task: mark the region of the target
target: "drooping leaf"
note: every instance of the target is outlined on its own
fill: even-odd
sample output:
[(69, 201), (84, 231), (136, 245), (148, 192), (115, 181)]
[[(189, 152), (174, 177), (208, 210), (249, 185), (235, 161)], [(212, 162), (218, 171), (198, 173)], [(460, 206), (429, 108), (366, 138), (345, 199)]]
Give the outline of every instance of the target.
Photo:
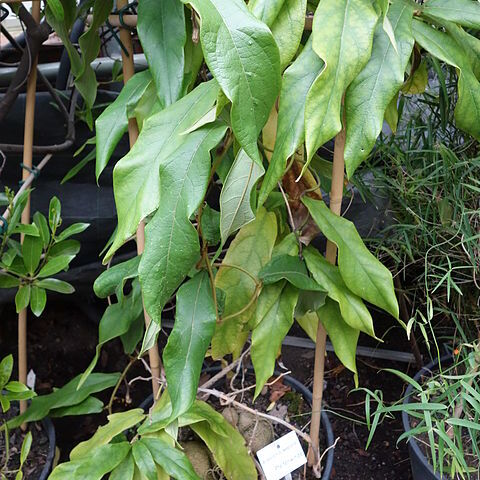
[(111, 267), (102, 273), (95, 281), (93, 287), (95, 294), (100, 298), (105, 298), (114, 293), (119, 285), (124, 283), (128, 279), (136, 277), (138, 274), (138, 266), (140, 262), (141, 256), (136, 256), (132, 258)]
[(164, 350), (163, 357), (166, 376), (168, 384), (168, 390), (173, 407), (172, 420), (187, 411), (195, 400), (200, 376), (204, 358), (215, 329), (216, 317), (215, 306), (212, 295), (212, 288), (207, 272), (203, 271), (193, 277), (178, 290), (176, 298), (176, 314), (174, 327), (168, 338), (168, 342)]
[(223, 422), (230, 432), (228, 437), (221, 436), (211, 428), (209, 422), (200, 422), (191, 425), (192, 430), (205, 442), (208, 448), (212, 453), (215, 461), (221, 469), (227, 480), (255, 480), (258, 478), (256, 469), (254, 463), (247, 450), (244, 439), (238, 431), (228, 424), (221, 414), (212, 411), (212, 415), (216, 414), (219, 422)]
[(182, 0), (186, 3), (190, 3), (201, 18), (200, 37), (206, 63), (220, 85), (227, 98), (232, 102), (231, 115), (232, 126), (236, 139), (249, 157), (259, 165), (262, 163), (257, 145), (257, 138), (268, 117), (280, 89), (280, 61), (278, 49), (272, 34), (266, 25), (249, 12), (243, 0), (231, 0), (227, 2), (220, 0)]
[(60, 280), (52, 278), (40, 280), (34, 284), (41, 288), (48, 290), (54, 291), (59, 293), (68, 294), (74, 293), (75, 290), (73, 286), (67, 282)]
[(351, 178), (355, 170), (367, 157), (372, 149), (381, 130), (386, 109), (404, 82), (404, 73), (412, 52), (414, 41), (411, 27), (414, 8), (407, 0), (398, 0), (390, 6), (387, 17), (391, 23), (395, 37), (397, 49), (395, 49), (389, 37), (380, 23), (376, 26), (371, 56), (364, 68), (353, 81), (348, 88), (345, 97), (346, 127), (345, 162), (348, 177)]
[(242, 149), (238, 153), (226, 178), (220, 196), (220, 227), (222, 242), (225, 243), (229, 235), (235, 232), (243, 226), (254, 219), (255, 215), (252, 209), (252, 192), (257, 182), (264, 172), (263, 167), (254, 162)]
[(434, 56), (443, 61), (455, 67), (459, 70), (458, 79), (458, 100), (455, 109), (455, 118), (457, 126), (477, 139), (480, 139), (480, 84), (474, 74), (469, 60), (464, 49), (447, 34), (440, 31), (418, 20), (414, 19), (413, 24), (413, 30), (416, 41)]
[[(221, 321), (216, 327), (216, 331), (212, 340), (212, 357), (221, 358), (225, 355), (233, 352), (237, 353), (242, 348), (246, 338), (243, 326), (247, 323), (254, 311), (255, 296), (257, 287), (251, 276), (256, 277), (261, 269), (270, 259), (277, 234), (276, 214), (268, 213), (264, 208), (259, 208), (256, 219), (242, 228), (231, 243), (215, 279), (216, 287), (225, 292), (225, 305)], [(250, 276), (240, 269), (246, 270)]]
[(158, 97), (163, 108), (172, 104), (179, 98), (181, 94), (184, 71), (184, 47), (186, 39), (184, 8), (180, 0), (163, 0), (159, 3), (155, 0), (143, 0), (138, 7), (138, 34), (156, 86)]
[(157, 474), (155, 462), (150, 451), (141, 440), (133, 443), (132, 451), (133, 457), (137, 466), (143, 477), (147, 480), (157, 480)]
[(305, 137), (305, 121), (304, 116), (307, 93), (323, 67), (324, 63), (313, 50), (311, 36), (299, 56), (289, 68), (284, 72), (279, 103), (278, 123), (275, 146), (272, 158), (259, 192), (258, 205), (263, 205), (271, 191), (276, 187), (277, 183), (282, 177), (287, 164), (287, 159), (291, 157), (303, 142)]
[(74, 460), (89, 456), (91, 452), (98, 448), (108, 444), (114, 437), (139, 423), (145, 418), (145, 414), (143, 410), (138, 408), (123, 412), (112, 414), (108, 416), (108, 423), (98, 428), (94, 435), (89, 439), (78, 444), (70, 453), (70, 459)]
[(279, 353), (283, 340), (293, 323), (294, 319), (294, 311), (299, 293), (297, 289), (283, 281), (277, 284), (265, 286), (259, 297), (256, 312), (256, 325), (252, 333), (251, 357), (255, 372), (256, 384), (254, 399), (258, 396), (266, 382), (273, 374), (275, 367), (275, 361)]
[(279, 281), (283, 278), (299, 289), (304, 290), (325, 291), (315, 280), (308, 275), (307, 268), (303, 260), (296, 256), (286, 254), (284, 255), (277, 255), (273, 257), (271, 261), (260, 270), (259, 275), (259, 279), (263, 281), (264, 285), (268, 285)]
[(50, 480), (64, 480), (68, 478), (70, 480), (101, 480), (106, 474), (110, 472), (122, 462), (132, 448), (128, 442), (120, 442), (101, 446), (89, 452), (88, 456), (84, 457), (61, 464), (57, 466), (49, 477)]
[(346, 285), (339, 271), (338, 267), (332, 265), (323, 258), (318, 252), (310, 248), (306, 248), (304, 254), (308, 268), (318, 283), (324, 287), (328, 292), (329, 297), (339, 303), (342, 316), (346, 323), (355, 329), (360, 330), (372, 336), (375, 336), (372, 318), (362, 299), (350, 291)]
[(134, 476), (135, 465), (132, 454), (130, 452), (125, 458), (112, 472), (110, 475), (109, 480), (133, 480)]
[(28, 283), (19, 287), (15, 297), (16, 312), (19, 313), (19, 312), (27, 307), (30, 301), (31, 287)]
[(127, 155), (116, 164), (113, 177), (115, 198), (118, 220), (118, 228), (112, 244), (104, 259), (105, 263), (121, 245), (135, 233), (140, 221), (153, 212), (159, 207), (160, 199), (160, 165), (168, 163), (186, 141), (186, 136), (182, 134), (200, 119), (212, 106), (215, 101), (218, 90), (218, 85), (214, 80), (200, 85), (188, 95), (164, 110), (148, 118), (145, 123), (136, 143)]
[(318, 325), (318, 317), (316, 311), (311, 311), (298, 316), (296, 314), (295, 318), (297, 322), (313, 342), (316, 342), (317, 333)]
[(196, 399), (191, 408), (178, 419), (179, 427), (187, 426), (199, 422), (206, 421), (214, 432), (220, 436), (229, 437), (231, 430), (231, 425), (226, 421), (224, 417), (218, 414), (218, 412), (207, 403)]
[(378, 17), (377, 13), (369, 0), (321, 0), (314, 15), (312, 31), (313, 39), (313, 49), (325, 63), (325, 67), (314, 82), (308, 93), (305, 109), (307, 164), (312, 158), (317, 149), (340, 132), (342, 126), (341, 117), (341, 109), (342, 97), (347, 88), (364, 67), (370, 57), (372, 45), (373, 34)]
[(305, 197), (301, 200), (307, 207), (314, 220), (324, 235), (338, 246), (338, 260), (339, 270), (346, 285), (353, 293), (388, 312), (398, 319), (398, 304), (396, 299), (392, 276), (389, 270), (372, 255), (365, 246), (353, 223), (342, 217), (336, 215), (330, 211), (323, 201), (318, 201)]
[(30, 307), (33, 314), (37, 317), (41, 315), (46, 305), (47, 296), (45, 289), (41, 288), (37, 286), (33, 285), (31, 288), (30, 303)]
[(475, 0), (428, 0), (423, 7), (423, 13), (436, 19), (449, 21), (474, 29), (480, 29), (480, 4)]
[(463, 47), (467, 56), (470, 61), (471, 67), (477, 79), (480, 79), (480, 39), (468, 33), (458, 25), (452, 22), (444, 22), (444, 25), (447, 31), (458, 44)]
[(145, 445), (152, 455), (155, 460), (155, 462), (163, 468), (167, 474), (178, 480), (201, 480), (195, 472), (190, 462), (184, 453), (177, 449), (171, 446), (164, 440), (160, 438), (155, 438), (143, 437), (140, 441)]
[(200, 252), (199, 238), (197, 232), (190, 221), (190, 217), (199, 206), (206, 192), (211, 167), (210, 150), (218, 144), (226, 132), (226, 125), (219, 123), (213, 123), (193, 132), (184, 135), (185, 140), (179, 147), (160, 167), (161, 201), (157, 211), (145, 229), (145, 250), (139, 265), (139, 276), (144, 297), (145, 308), (155, 322), (160, 324), (161, 312), (168, 300), (198, 260)]

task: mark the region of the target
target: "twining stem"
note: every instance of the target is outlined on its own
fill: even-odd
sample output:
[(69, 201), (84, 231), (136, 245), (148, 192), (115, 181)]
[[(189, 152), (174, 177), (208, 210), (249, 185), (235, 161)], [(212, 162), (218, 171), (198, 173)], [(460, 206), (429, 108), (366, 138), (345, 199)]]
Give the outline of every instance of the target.
[(110, 416), (112, 413), (112, 409), (114, 400), (117, 392), (126, 375), (133, 364), (137, 361), (137, 357), (132, 357), (122, 372), (113, 390), (107, 407), (108, 413)]
[[(37, 72), (37, 55), (33, 60), (27, 82), (27, 87), (25, 113), (24, 136), (23, 163), (25, 167), (22, 171), (22, 180), (26, 181), (30, 174), (32, 168), (33, 146), (35, 105)], [(19, 381), (25, 385), (27, 382), (27, 307), (20, 311), (18, 318), (18, 363)], [(30, 197), (29, 195), (26, 204), (21, 216), (21, 223), (26, 224), (30, 223)], [(36, 23), (40, 23), (40, 2), (34, 2), (32, 6), (32, 15), (33, 19)], [(20, 400), (20, 414), (24, 413), (27, 408), (27, 404), (26, 400)], [(26, 424), (22, 424), (22, 429), (26, 430)], [(22, 233), (21, 238), (23, 244), (24, 236)]]
[[(312, 416), (310, 430), (310, 436), (312, 440), (311, 447), (308, 453), (308, 461), (309, 465), (314, 467), (314, 472), (317, 476), (321, 475), (319, 471), (315, 471), (319, 461), (319, 433), (320, 429), (324, 379), (324, 370), (326, 347), (326, 341), (327, 333), (320, 319), (319, 319), (316, 338), (312, 408)], [(344, 183), (344, 158), (345, 136), (345, 126), (341, 132), (337, 134), (335, 141), (330, 198), (330, 210), (340, 216), (343, 193)], [(326, 254), (327, 261), (332, 264), (336, 264), (337, 251), (337, 247), (332, 241), (327, 241)]]
[[(123, 74), (124, 85), (134, 74), (133, 51), (131, 35), (130, 31), (124, 28), (120, 28), (120, 39), (126, 51), (122, 50)], [(159, 386), (158, 379), (161, 378), (161, 371), (163, 368), (159, 353), (157, 344), (156, 343), (148, 350), (150, 366), (152, 377), (152, 387), (154, 402), (156, 398), (159, 391)], [(143, 220), (138, 227), (136, 236), (137, 242), (137, 252), (139, 255), (143, 253), (145, 245), (145, 225)], [(135, 119), (131, 118), (128, 123), (128, 128), (130, 147), (131, 148), (137, 140), (139, 132), (137, 123)], [(120, 10), (128, 5), (128, 0), (117, 0), (117, 8)], [(145, 323), (147, 330), (151, 321), (144, 307), (144, 315)]]

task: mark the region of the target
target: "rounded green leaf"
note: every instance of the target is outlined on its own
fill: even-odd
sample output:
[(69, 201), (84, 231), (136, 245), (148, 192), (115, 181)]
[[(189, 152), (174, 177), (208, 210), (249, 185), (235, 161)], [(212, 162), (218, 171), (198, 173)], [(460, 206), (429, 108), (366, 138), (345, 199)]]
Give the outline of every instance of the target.
[(31, 290), (30, 301), (30, 307), (33, 314), (38, 317), (41, 315), (46, 305), (47, 296), (45, 289), (41, 288), (37, 286), (32, 286)]
[(31, 289), (30, 285), (24, 285), (19, 288), (15, 297), (16, 311), (18, 313), (29, 305)]

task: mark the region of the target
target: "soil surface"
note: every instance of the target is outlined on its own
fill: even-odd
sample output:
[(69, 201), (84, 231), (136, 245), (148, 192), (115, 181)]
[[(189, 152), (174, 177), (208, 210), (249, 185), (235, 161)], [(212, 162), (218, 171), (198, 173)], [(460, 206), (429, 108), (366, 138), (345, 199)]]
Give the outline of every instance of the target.
[[(30, 452), (24, 464), (22, 469), (25, 479), (32, 480), (37, 480), (40, 476), (46, 461), (49, 450), (49, 445), (48, 438), (41, 423), (35, 422), (29, 425), (29, 430), (32, 434), (32, 443)], [(5, 445), (5, 437), (2, 431), (0, 435), (0, 466), (4, 467), (3, 473), (8, 480), (14, 479), (20, 464), (20, 454), (23, 442), (27, 432), (22, 432), (21, 429), (16, 429), (9, 432), (9, 447), (10, 449), (8, 462), (5, 469), (5, 456), (6, 452)], [(0, 414), (0, 425), (17, 415), (19, 410), (17, 404), (13, 404), (6, 414)]]
[[(341, 366), (334, 354), (329, 353), (326, 362), (326, 388), (324, 393), (325, 405), (329, 412), (335, 436), (339, 438), (335, 450), (334, 469), (331, 478), (335, 480), (411, 480), (408, 452), (405, 442), (396, 446), (397, 438), (403, 432), (400, 415), (379, 425), (370, 448), (365, 450), (368, 431), (365, 425), (365, 393), (352, 391), (355, 387), (352, 374)], [(29, 317), (28, 341), (29, 345), (29, 365), (36, 373), (36, 391), (40, 394), (50, 392), (52, 388), (61, 386), (74, 376), (84, 371), (93, 357), (98, 333), (94, 322), (99, 320), (104, 306), (92, 303), (90, 298), (83, 303), (88, 307), (82, 311), (71, 304), (49, 303), (40, 320)], [(402, 363), (358, 357), (359, 381), (361, 387), (383, 390), (385, 402), (398, 400), (403, 395), (404, 385), (398, 377), (386, 372), (381, 372), (381, 368), (395, 368), (414, 375), (416, 367)], [(54, 420), (61, 461), (67, 460), (69, 452), (77, 443), (90, 437), (99, 425), (106, 422), (106, 413), (81, 417), (72, 417)], [(281, 362), (298, 379), (312, 388), (314, 350), (292, 347), (284, 347)], [(139, 379), (127, 386), (121, 385), (114, 407), (115, 411), (140, 404), (150, 391), (150, 382)], [(13, 308), (5, 307), (2, 312), (0, 326), (0, 354), (16, 353), (16, 315)], [(107, 372), (122, 371), (128, 361), (119, 341), (112, 341), (103, 348), (97, 370)], [(409, 348), (404, 332), (389, 320), (380, 319), (379, 336), (386, 342), (378, 348), (383, 348), (408, 352)], [(129, 382), (138, 377), (148, 376), (139, 361), (128, 372)], [(360, 345), (376, 346), (371, 339), (361, 336)], [(111, 392), (96, 395), (107, 404)], [(304, 335), (297, 328), (290, 335)], [(165, 343), (166, 333), (160, 336), (160, 343)]]

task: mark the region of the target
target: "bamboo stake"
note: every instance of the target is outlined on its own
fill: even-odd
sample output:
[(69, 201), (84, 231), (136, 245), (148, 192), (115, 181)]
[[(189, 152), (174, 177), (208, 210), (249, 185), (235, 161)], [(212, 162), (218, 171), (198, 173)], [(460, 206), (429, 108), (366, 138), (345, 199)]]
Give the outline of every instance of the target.
[[(124, 84), (134, 75), (133, 48), (131, 36), (130, 32), (124, 28), (120, 28), (120, 39), (128, 54), (122, 49), (123, 73)], [(157, 345), (156, 344), (148, 351), (150, 367), (152, 375), (152, 387), (154, 402), (157, 398), (159, 389), (159, 383), (158, 379), (161, 378), (162, 365)], [(136, 232), (137, 246), (137, 252), (139, 255), (143, 253), (145, 245), (145, 225), (142, 220)], [(128, 123), (128, 128), (130, 147), (132, 147), (136, 141), (139, 133), (137, 123), (135, 119), (131, 118)], [(128, 0), (117, 0), (117, 9), (123, 8), (128, 4)], [(151, 321), (144, 307), (144, 314), (145, 324), (147, 329)]]
[[(27, 86), (25, 116), (24, 135), (23, 163), (25, 167), (32, 169), (33, 145), (35, 104), (37, 71), (37, 58), (34, 58), (27, 81)], [(25, 308), (20, 311), (18, 318), (18, 367), (19, 381), (25, 385), (27, 381), (27, 309)], [(21, 216), (22, 225), (30, 223), (30, 195)], [(32, 18), (39, 24), (40, 18), (40, 2), (34, 2), (32, 8)], [(22, 169), (22, 179), (25, 182), (31, 173), (25, 168)], [(27, 402), (24, 400), (20, 402), (20, 413), (22, 414), (27, 408)], [(23, 243), (24, 236), (22, 233), (21, 242)], [(21, 428), (23, 429), (27, 428), (25, 424)]]
[[(308, 453), (308, 461), (309, 465), (314, 467), (314, 472), (319, 476), (320, 474), (318, 462), (319, 456), (319, 435), (321, 419), (324, 379), (324, 369), (326, 349), (326, 343), (327, 333), (321, 321), (319, 320), (317, 329), (314, 370), (314, 376), (312, 406), (312, 416), (310, 430), (310, 435), (312, 443)], [(340, 216), (342, 202), (344, 182), (344, 158), (345, 136), (345, 128), (336, 136), (335, 141), (332, 175), (332, 183), (330, 195), (330, 210), (334, 213)], [(327, 261), (332, 264), (336, 264), (337, 251), (337, 247), (333, 242), (327, 241), (326, 256)]]

